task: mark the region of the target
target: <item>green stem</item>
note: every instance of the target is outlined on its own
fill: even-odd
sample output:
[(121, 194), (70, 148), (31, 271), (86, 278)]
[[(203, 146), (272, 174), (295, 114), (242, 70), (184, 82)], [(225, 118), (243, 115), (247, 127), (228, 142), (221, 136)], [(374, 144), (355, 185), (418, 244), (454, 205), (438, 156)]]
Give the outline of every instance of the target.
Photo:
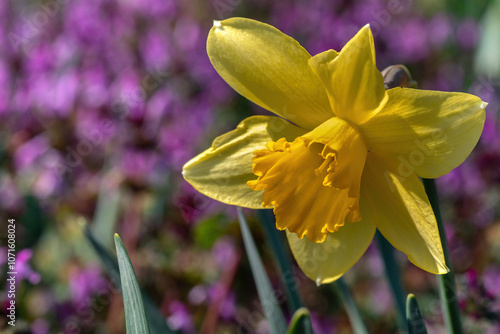
[(441, 216), (438, 199), (437, 189), (433, 179), (423, 179), (424, 186), (436, 218), (445, 259), (445, 263), (450, 271), (446, 274), (438, 275), (438, 282), (445, 323), (449, 334), (459, 334), (463, 333), (461, 323), (460, 316), (455, 289), (454, 274), (451, 267), (449, 253), (445, 231)]
[(405, 294), (401, 280), (399, 266), (394, 256), (394, 248), (377, 229), (376, 235), (378, 247), (381, 253), (384, 264), (385, 270), (397, 307), (397, 318), (400, 329), (407, 333), (408, 330), (406, 320), (406, 309)]
[(343, 278), (339, 278), (335, 283), (335, 287), (336, 286), (341, 298), (345, 308), (352, 327), (353, 327), (353, 333), (358, 334), (368, 334), (368, 332), (360, 314), (351, 295), (348, 287)]

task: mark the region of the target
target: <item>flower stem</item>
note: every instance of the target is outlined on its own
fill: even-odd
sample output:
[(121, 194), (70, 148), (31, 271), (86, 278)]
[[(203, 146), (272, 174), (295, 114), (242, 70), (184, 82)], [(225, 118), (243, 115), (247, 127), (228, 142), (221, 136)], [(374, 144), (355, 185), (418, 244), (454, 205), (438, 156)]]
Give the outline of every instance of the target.
[(446, 274), (438, 275), (438, 281), (445, 323), (449, 334), (459, 334), (463, 333), (462, 328), (455, 290), (454, 274), (451, 266), (446, 236), (441, 216), (438, 199), (437, 188), (433, 179), (423, 179), (423, 183), (428, 197), (435, 215), (438, 227), (446, 265), (450, 271)]

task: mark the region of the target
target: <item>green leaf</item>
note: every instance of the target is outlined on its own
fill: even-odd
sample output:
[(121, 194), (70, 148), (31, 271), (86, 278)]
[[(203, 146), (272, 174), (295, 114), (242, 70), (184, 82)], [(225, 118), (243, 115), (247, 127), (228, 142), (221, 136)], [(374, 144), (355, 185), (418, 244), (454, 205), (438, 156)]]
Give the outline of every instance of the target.
[(267, 210), (257, 210), (257, 212), (262, 224), (261, 224), (265, 232), (267, 240), (276, 261), (280, 269), (286, 289), (287, 295), (287, 302), (289, 306), (290, 314), (296, 311), (303, 305), (297, 292), (297, 283), (295, 278), (290, 259), (285, 249), (284, 236), (276, 227), (275, 217), (271, 210), (265, 209)]
[(409, 332), (409, 334), (427, 334), (425, 323), (421, 313), (416, 299), (413, 294), (409, 294), (407, 298), (406, 307), (407, 321)]
[(244, 243), (259, 296), (265, 315), (269, 323), (272, 334), (281, 334), (286, 333), (287, 328), (285, 319), (272, 287), (257, 250), (256, 246), (245, 218), (240, 207), (238, 209), (238, 216), (242, 233)]
[(118, 234), (116, 233), (114, 237), (120, 273), (125, 312), (126, 326), (127, 334), (149, 334), (150, 332), (148, 321), (145, 311), (140, 289), (137, 280), (133, 267), (127, 252)]
[(290, 322), (287, 334), (313, 334), (313, 331), (310, 316), (309, 310), (305, 307), (301, 307), (295, 312)]
[[(121, 289), (120, 274), (116, 256), (98, 240), (87, 224), (86, 223), (83, 227), (85, 235), (100, 259), (103, 266), (111, 278), (114, 285), (119, 289)], [(176, 332), (169, 328), (164, 317), (160, 313), (152, 300), (146, 293), (142, 292), (142, 296), (147, 315), (149, 319), (150, 329), (152, 334), (174, 334)]]

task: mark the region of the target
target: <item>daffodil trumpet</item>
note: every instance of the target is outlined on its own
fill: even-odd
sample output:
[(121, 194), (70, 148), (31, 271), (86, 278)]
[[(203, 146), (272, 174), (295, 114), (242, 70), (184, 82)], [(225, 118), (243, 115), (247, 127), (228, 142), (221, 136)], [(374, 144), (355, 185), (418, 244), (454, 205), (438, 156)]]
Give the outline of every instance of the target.
[(305, 274), (319, 284), (331, 282), (343, 275), (364, 253), (378, 229), (393, 246), (406, 254), (411, 262), (429, 272), (441, 275), (447, 271), (436, 221), (420, 178), (436, 178), (449, 172), (465, 160), (477, 143), (484, 125), (486, 103), (474, 95), (463, 93), (429, 91), (398, 87), (386, 90), (382, 74), (376, 67), (374, 41), (369, 25), (362, 28), (339, 52), (331, 50), (312, 56), (295, 40), (269, 25), (249, 19), (232, 18), (224, 21), (216, 21), (208, 36), (207, 51), (214, 68), (227, 83), (241, 95), (278, 116), (253, 116), (242, 121), (236, 129), (215, 139), (211, 147), (188, 162), (183, 169), (184, 178), (196, 189), (207, 196), (228, 204), (251, 208), (272, 208), (276, 216), (276, 228), (286, 231), (292, 253)]

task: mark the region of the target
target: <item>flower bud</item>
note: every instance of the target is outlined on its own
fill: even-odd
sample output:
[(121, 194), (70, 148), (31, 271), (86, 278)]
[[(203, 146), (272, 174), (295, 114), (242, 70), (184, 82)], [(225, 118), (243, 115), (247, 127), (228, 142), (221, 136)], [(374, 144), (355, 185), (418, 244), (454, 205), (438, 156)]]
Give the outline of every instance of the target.
[(413, 80), (409, 71), (404, 65), (393, 65), (386, 68), (381, 72), (384, 79), (384, 85), (385, 89), (389, 89), (399, 87), (416, 88), (416, 81)]

